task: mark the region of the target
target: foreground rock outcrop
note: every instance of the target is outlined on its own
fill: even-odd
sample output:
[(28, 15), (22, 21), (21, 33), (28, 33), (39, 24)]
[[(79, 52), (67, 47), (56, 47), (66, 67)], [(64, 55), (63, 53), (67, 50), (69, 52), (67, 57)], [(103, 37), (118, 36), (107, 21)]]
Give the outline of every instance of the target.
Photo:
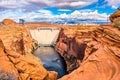
[[(120, 32), (118, 28), (115, 28), (111, 26), (99, 26), (99, 27), (91, 32), (91, 36), (92, 40), (90, 40), (86, 43), (87, 45), (86, 49), (85, 50), (84, 58), (81, 63), (79, 68), (75, 70), (71, 73), (67, 75), (60, 79), (58, 80), (120, 80), (120, 66), (119, 68), (120, 64)], [(81, 40), (80, 37), (79, 39)]]
[[(11, 78), (15, 77), (14, 78), (16, 79), (12, 79), (8, 78), (10, 80), (32, 80), (30, 79), (35, 80), (56, 80), (57, 78), (57, 73), (55, 72), (47, 72), (40, 62), (36, 57), (30, 56), (32, 57), (28, 56), (23, 56), (20, 54), (16, 52), (9, 50), (5, 49), (5, 48), (1, 40), (0, 41), (0, 57), (1, 55), (0, 59), (1, 63), (0, 66), (0, 70), (3, 70), (5, 75), (12, 73), (10, 74), (14, 77), (12, 77)], [(0, 78), (0, 79), (4, 79), (6, 77), (4, 76)], [(1, 73), (0, 75), (2, 75)], [(54, 76), (51, 76), (52, 75)]]
[(47, 71), (43, 66), (41, 61), (32, 54), (32, 51), (38, 46), (34, 43), (37, 43), (31, 37), (31, 36), (27, 28), (23, 27), (18, 27), (14, 25), (9, 25), (11, 26), (4, 26), (0, 27), (0, 80), (31, 80), (56, 80), (57, 78), (57, 73), (54, 71)]
[[(5, 50), (5, 48), (1, 40), (0, 40), (0, 79), (4, 79), (6, 75), (7, 76), (7, 74), (10, 74), (13, 75), (15, 77), (15, 80), (18, 79), (19, 75), (16, 68), (14, 68), (14, 65), (9, 61), (9, 58), (7, 57), (7, 54), (5, 54), (4, 50)], [(4, 78), (3, 78), (4, 77)], [(10, 78), (11, 79), (11, 78)]]

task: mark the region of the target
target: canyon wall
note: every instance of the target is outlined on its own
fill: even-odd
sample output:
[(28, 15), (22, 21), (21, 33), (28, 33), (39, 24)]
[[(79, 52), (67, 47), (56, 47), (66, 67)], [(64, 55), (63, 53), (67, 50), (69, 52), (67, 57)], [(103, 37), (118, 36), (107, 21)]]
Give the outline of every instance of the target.
[(14, 51), (6, 49), (3, 44), (1, 39), (0, 42), (0, 64), (1, 62), (0, 67), (0, 79), (5, 80), (3, 79), (8, 80), (32, 80), (30, 79), (35, 80), (56, 80), (57, 78), (57, 73), (53, 71), (48, 72), (42, 65), (42, 63), (40, 63), (39, 59), (35, 58), (37, 57), (32, 56), (32, 54), (28, 56), (24, 56)]
[(3, 44), (4, 44), (6, 49), (12, 50), (17, 52), (21, 54), (24, 54), (31, 53), (33, 49), (34, 45), (33, 41), (30, 35), (28, 30), (26, 28), (22, 27), (13, 27), (14, 25), (10, 27), (11, 26), (8, 26), (0, 27), (0, 38), (3, 42)]
[(37, 48), (37, 42), (34, 40), (32, 38), (27, 28), (14, 25), (15, 24), (12, 24), (8, 25), (0, 26), (0, 79), (5, 80), (56, 80), (57, 78), (57, 72), (53, 71), (47, 71), (43, 66), (42, 62), (36, 57), (32, 54), (32, 51)]
[[(114, 27), (110, 25), (99, 25), (101, 26), (95, 25), (76, 25), (78, 26), (68, 27), (64, 27), (62, 28), (59, 36), (58, 41), (55, 47), (56, 49), (59, 53), (65, 60), (67, 65), (67, 70), (69, 74), (59, 79), (60, 80), (120, 80), (120, 33), (120, 29)], [(22, 80), (57, 80), (57, 73), (53, 71), (47, 71), (43, 66), (41, 61), (37, 58), (31, 54), (33, 50), (37, 48), (37, 41), (33, 40), (27, 28), (23, 27), (18, 27), (13, 24), (9, 25), (7, 24), (5, 25), (0, 27), (0, 75), (0, 79)]]
[[(76, 30), (72, 31), (70, 31), (74, 29), (69, 29), (66, 31), (63, 30), (62, 35), (56, 47), (59, 53), (66, 59), (66, 58), (70, 60), (68, 62), (74, 61), (75, 62), (72, 58), (69, 58), (71, 55), (75, 57), (77, 60), (76, 59), (76, 64), (79, 64), (79, 66), (75, 71), (73, 66), (73, 71), (69, 74), (59, 79), (60, 80), (120, 80), (120, 44), (120, 31), (118, 28), (114, 28), (114, 27), (109, 25), (104, 26), (100, 25), (102, 26), (97, 26), (99, 27), (89, 29), (90, 27), (89, 28), (85, 27), (83, 28), (78, 27)], [(77, 32), (76, 36), (75, 34), (70, 35), (73, 37), (71, 37), (67, 35), (66, 34), (67, 31), (69, 34), (73, 32)], [(65, 42), (70, 40), (67, 38), (69, 37), (74, 41), (70, 42)], [(79, 48), (75, 48), (79, 50), (77, 50), (73, 49), (76, 47), (80, 47)], [(67, 56), (67, 58), (64, 54), (65, 51)], [(76, 44), (77, 41), (77, 46)], [(69, 66), (68, 69), (69, 71)], [(71, 47), (73, 48), (70, 48)]]
[(80, 62), (81, 63), (83, 59), (85, 54), (85, 50), (87, 46), (87, 42), (91, 41), (92, 40), (91, 35), (91, 33), (94, 29), (95, 31), (96, 26), (89, 26), (85, 27), (87, 26), (77, 25), (79, 26), (71, 27), (66, 27), (62, 29), (59, 37), (58, 43), (56, 44), (56, 48), (58, 52), (59, 52), (61, 56), (63, 56), (67, 64), (67, 71), (70, 73), (71, 72), (80, 66)]

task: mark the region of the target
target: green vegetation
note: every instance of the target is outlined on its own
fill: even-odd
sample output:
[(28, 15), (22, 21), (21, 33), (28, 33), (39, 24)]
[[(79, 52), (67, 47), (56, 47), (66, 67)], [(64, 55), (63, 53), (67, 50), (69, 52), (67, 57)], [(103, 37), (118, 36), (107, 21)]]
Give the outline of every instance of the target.
[(120, 20), (114, 22), (114, 27), (118, 28), (119, 26), (120, 28)]

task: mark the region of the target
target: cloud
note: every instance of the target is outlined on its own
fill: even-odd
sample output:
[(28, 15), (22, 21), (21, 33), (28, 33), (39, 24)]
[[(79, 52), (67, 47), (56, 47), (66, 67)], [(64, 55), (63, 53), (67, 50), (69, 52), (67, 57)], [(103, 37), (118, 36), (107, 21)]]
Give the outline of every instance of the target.
[(110, 6), (115, 9), (119, 8), (120, 6), (120, 0), (104, 0), (107, 2), (108, 6)]
[(18, 10), (20, 9), (16, 10), (9, 10), (1, 11), (0, 14), (1, 14), (0, 21), (1, 21), (6, 18), (10, 18), (18, 22), (19, 19), (24, 19), (26, 21), (34, 21), (34, 18), (41, 18), (42, 17), (43, 19), (43, 16), (47, 18), (52, 14), (51, 12), (46, 10), (42, 10), (42, 9), (35, 12), (33, 11), (29, 12), (25, 12), (22, 10)]
[(99, 20), (106, 21), (109, 15), (108, 15), (105, 13), (99, 13), (98, 10), (93, 10), (87, 9), (85, 10), (76, 10), (74, 11), (70, 14), (63, 13), (63, 14), (58, 15), (54, 15), (54, 18), (63, 18), (72, 19), (76, 19), (89, 20), (87, 19), (92, 20)]
[(88, 1), (90, 0), (83, 0), (85, 1), (81, 0), (77, 1), (79, 0), (55, 0), (49, 1), (51, 0), (43, 0), (45, 1), (41, 0), (37, 1), (39, 0), (26, 0), (30, 3), (33, 4), (37, 4), (49, 7), (53, 7), (66, 8), (74, 8), (79, 7), (80, 8), (91, 4), (98, 1), (99, 0), (94, 0)]
[[(3, 20), (5, 18), (9, 18), (13, 19), (17, 21), (21, 18), (25, 20), (26, 21), (36, 21), (40, 22), (38, 21), (53, 22), (63, 22), (68, 21), (68, 22), (72, 21), (75, 22), (73, 21), (79, 22), (81, 20), (88, 20), (92, 21), (94, 20), (105, 21), (107, 20), (107, 16), (110, 16), (105, 13), (100, 13), (96, 10), (92, 10), (88, 9), (84, 10), (74, 10), (76, 11), (72, 10), (78, 8), (82, 8), (84, 7), (92, 4), (98, 2), (98, 0), (90, 0), (92, 1), (88, 0), (19, 0), (19, 3), (18, 0), (0, 0), (0, 13), (1, 15), (0, 20)], [(120, 2), (120, 0), (105, 0), (109, 6), (112, 6), (112, 8), (117, 8), (119, 6)], [(53, 15), (52, 11), (43, 9), (47, 7), (57, 7), (58, 10), (55, 10), (60, 14), (56, 14), (54, 13)], [(72, 8), (74, 9), (69, 9)]]
[(64, 12), (68, 12), (72, 10), (68, 9), (58, 9), (58, 11)]
[(70, 14), (63, 13), (58, 15), (57, 13), (56, 15), (54, 14), (49, 10), (40, 9), (40, 10), (23, 13), (25, 12), (21, 10), (16, 10), (12, 11), (14, 10), (9, 10), (0, 12), (1, 15), (2, 13), (1, 17), (2, 16), (0, 19), (1, 19), (1, 21), (5, 18), (9, 18), (13, 19), (17, 21), (20, 19), (23, 19), (28, 22), (31, 21), (29, 22), (33, 21), (37, 21), (40, 22), (38, 21), (46, 22), (50, 22), (52, 23), (57, 22), (61, 22), (63, 23), (67, 21), (71, 22), (70, 21), (74, 22), (75, 21), (79, 22), (81, 20), (89, 20), (90, 22), (95, 21), (107, 21), (107, 19), (109, 15), (108, 15), (105, 13), (100, 14), (97, 10), (94, 11), (89, 9), (83, 10), (76, 10), (74, 11)]
[[(19, 0), (19, 3), (18, 0), (0, 0), (0, 8), (10, 8), (14, 9), (23, 8), (29, 9), (34, 7), (36, 4), (36, 7), (40, 8), (38, 9), (45, 7), (51, 7), (66, 8), (79, 8), (77, 7), (81, 8), (89, 5), (98, 1), (99, 0), (94, 0), (88, 1), (90, 0), (83, 0), (85, 1), (81, 0)], [(29, 7), (31, 8), (28, 8)]]
[(42, 10), (38, 10), (39, 13), (44, 14), (52, 14), (52, 12), (48, 10), (40, 9)]
[(24, 0), (19, 0), (19, 3), (18, 0), (0, 0), (0, 8), (13, 8), (11, 9), (16, 8), (20, 8), (24, 7), (28, 5), (28, 4), (29, 3)]
[(22, 12), (19, 10), (15, 11), (11, 10), (4, 10), (6, 11), (1, 11), (0, 14), (1, 14), (0, 21), (1, 21), (6, 18), (10, 18), (16, 21), (21, 14), (22, 16)]

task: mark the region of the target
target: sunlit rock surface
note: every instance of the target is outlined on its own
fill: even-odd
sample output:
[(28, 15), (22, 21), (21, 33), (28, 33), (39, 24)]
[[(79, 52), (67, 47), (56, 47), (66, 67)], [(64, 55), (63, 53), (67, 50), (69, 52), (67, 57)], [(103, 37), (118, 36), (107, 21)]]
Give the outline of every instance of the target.
[[(12, 75), (15, 76), (16, 79), (18, 79), (19, 76), (19, 73), (17, 72), (17, 69), (14, 67), (14, 65), (9, 61), (9, 58), (7, 56), (6, 52), (4, 50), (5, 50), (5, 48), (1, 40), (0, 40), (0, 79), (2, 79), (3, 78), (4, 79), (7, 75), (6, 74), (10, 74)], [(3, 77), (4, 77), (4, 78)], [(11, 79), (11, 78), (10, 79)]]
[(48, 71), (43, 67), (42, 63), (39, 59), (32, 55), (33, 50), (37, 48), (37, 41), (33, 40), (27, 28), (20, 26), (12, 24), (8, 25), (8, 24), (6, 25), (1, 25), (0, 28), (0, 59), (0, 79), (5, 80), (56, 80), (57, 78), (57, 73), (54, 71)]
[(111, 15), (110, 15), (109, 19), (110, 17), (111, 22), (116, 22), (114, 21), (120, 20), (120, 9), (117, 10), (119, 11), (117, 11)]
[(67, 75), (60, 79), (58, 80), (120, 80), (120, 66), (119, 68), (120, 64), (120, 31), (116, 28), (111, 27), (113, 26), (99, 26), (98, 28), (92, 31), (92, 35), (91, 36), (92, 40), (91, 40), (86, 43), (87, 45), (87, 47), (85, 51), (85, 55), (83, 60), (80, 65), (80, 67), (71, 73)]
[(17, 23), (11, 19), (4, 19), (2, 22), (3, 25), (13, 25)]
[(91, 36), (91, 32), (89, 31), (93, 31), (96, 27), (98, 25), (94, 26), (88, 26), (78, 25), (74, 27), (67, 27), (63, 28), (63, 29), (60, 34), (58, 42), (56, 45), (57, 52), (58, 51), (61, 55), (62, 56), (63, 56), (67, 64), (67, 71), (70, 72), (71, 72), (80, 66), (80, 62), (83, 60), (86, 47), (87, 47), (87, 42), (91, 40), (92, 39)]
[(19, 54), (24, 54), (31, 53), (34, 47), (35, 47), (32, 39), (28, 30), (24, 27), (14, 27), (14, 26), (13, 24), (10, 28), (9, 26), (0, 27), (0, 38), (3, 42), (5, 46), (6, 49), (13, 50), (16, 52), (21, 53)]
[[(56, 48), (62, 57), (63, 56), (66, 61), (67, 65), (67, 71), (71, 74), (66, 75), (58, 80), (120, 80), (120, 34), (120, 30), (109, 25), (100, 26), (92, 27), (94, 26), (90, 26), (76, 25), (78, 26), (70, 27), (65, 27), (64, 25), (63, 29), (60, 34)], [(57, 78), (57, 73), (53, 71), (47, 72), (49, 71), (46, 71), (42, 65), (42, 64), (39, 59), (30, 54), (29, 55), (26, 53), (31, 53), (32, 51), (35, 47), (33, 49), (33, 46), (37, 46), (33, 42), (37, 43), (38, 42), (32, 40), (31, 35), (30, 37), (29, 32), (26, 28), (22, 28), (9, 25), (11, 26), (9, 27), (2, 26), (0, 29), (0, 37), (2, 41), (0, 41), (0, 76), (2, 73), (2, 77), (6, 79), (9, 78), (16, 80), (18, 79), (21, 80), (56, 80)], [(12, 77), (8, 76), (12, 74)]]
[[(30, 79), (35, 80), (56, 80), (57, 78), (57, 73), (55, 72), (47, 72), (44, 67), (43, 67), (41, 62), (36, 57), (32, 56), (32, 54), (28, 56), (24, 56), (14, 51), (5, 49), (4, 45), (3, 44), (1, 40), (0, 43), (0, 57), (1, 55), (0, 59), (1, 63), (0, 66), (0, 70), (3, 70), (6, 75), (11, 73), (11, 74), (13, 77), (7, 79), (10, 80), (32, 80)], [(4, 79), (6, 77), (4, 76), (2, 77), (0, 77), (0, 79)], [(0, 74), (0, 75), (4, 75), (2, 74)], [(13, 78), (15, 79), (11, 79)]]

